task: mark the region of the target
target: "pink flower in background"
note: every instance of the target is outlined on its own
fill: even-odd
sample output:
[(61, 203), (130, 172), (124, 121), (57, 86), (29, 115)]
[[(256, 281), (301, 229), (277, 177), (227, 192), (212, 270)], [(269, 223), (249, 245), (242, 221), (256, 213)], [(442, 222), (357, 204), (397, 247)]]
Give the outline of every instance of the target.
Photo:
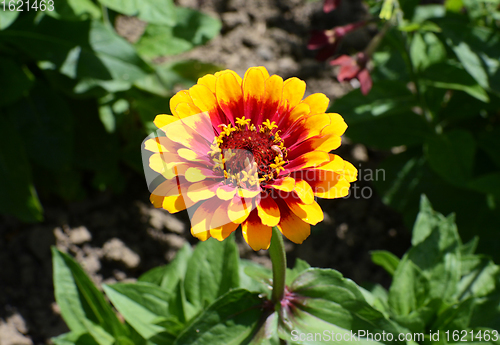
[(336, 7), (338, 7), (341, 1), (342, 0), (324, 0), (323, 8), (323, 12), (328, 13), (336, 9)]
[(372, 80), (370, 76), (369, 72), (366, 66), (368, 62), (369, 58), (365, 53), (359, 51), (354, 58), (350, 56), (343, 55), (335, 59), (330, 62), (331, 65), (336, 65), (340, 66), (340, 70), (338, 74), (337, 78), (339, 82), (345, 81), (349, 81), (352, 79), (357, 78), (360, 83), (361, 92), (365, 95), (367, 95), (372, 87)]
[(311, 50), (320, 49), (316, 55), (316, 59), (320, 61), (324, 61), (334, 54), (342, 38), (347, 34), (367, 24), (365, 21), (360, 21), (360, 22), (348, 24), (343, 26), (336, 27), (332, 29), (328, 30), (320, 31), (313, 31), (310, 39), (308, 43), (307, 48)]

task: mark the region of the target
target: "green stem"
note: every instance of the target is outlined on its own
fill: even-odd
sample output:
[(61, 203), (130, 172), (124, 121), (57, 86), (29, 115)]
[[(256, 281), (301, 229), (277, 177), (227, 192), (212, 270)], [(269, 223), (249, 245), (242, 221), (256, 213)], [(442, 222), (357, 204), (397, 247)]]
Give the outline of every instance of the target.
[(272, 228), (272, 235), (271, 242), (269, 250), (269, 254), (272, 262), (273, 280), (272, 300), (275, 304), (279, 303), (283, 297), (285, 289), (286, 263), (286, 258), (283, 239), (282, 235), (277, 226)]

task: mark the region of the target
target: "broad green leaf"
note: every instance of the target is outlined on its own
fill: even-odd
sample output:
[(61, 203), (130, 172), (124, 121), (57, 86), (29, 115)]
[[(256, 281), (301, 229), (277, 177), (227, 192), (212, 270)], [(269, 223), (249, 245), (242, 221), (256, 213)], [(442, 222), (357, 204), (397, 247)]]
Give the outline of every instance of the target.
[[(410, 47), (410, 55), (412, 63), (416, 70), (424, 70), (430, 66), (446, 60), (446, 49), (444, 45), (434, 33), (426, 32), (428, 33), (415, 33), (412, 39)], [(451, 77), (444, 72), (440, 73), (449, 77)]]
[(451, 330), (456, 329), (466, 329), (469, 325), (472, 312), (475, 302), (474, 298), (468, 298), (456, 303), (452, 304), (447, 308), (440, 312), (437, 318), (434, 322), (431, 329)]
[(23, 51), (29, 56), (38, 61), (50, 61), (55, 69), (72, 78), (83, 78), (126, 83), (130, 83), (144, 76), (153, 69), (139, 57), (132, 46), (124, 39), (119, 36), (111, 29), (99, 21), (61, 21), (45, 16), (35, 23), (30, 22), (31, 17), (27, 16), (23, 21), (18, 21), (12, 26), (0, 33), (0, 42), (5, 41)]
[(486, 89), (491, 89), (500, 93), (500, 49), (498, 48), (500, 43), (500, 34), (496, 31), (484, 27), (464, 25), (464, 16), (457, 15), (438, 22), (443, 29), (443, 33), (446, 38), (446, 43), (451, 47), (466, 71), (476, 80), (479, 85)]
[(287, 267), (286, 278), (286, 285), (291, 285), (292, 283), (295, 279), (297, 277), (304, 271), (311, 267), (306, 261), (299, 259), (301, 258), (296, 258), (295, 265), (293, 269), (288, 269)]
[(413, 247), (405, 255), (404, 260), (409, 260), (415, 264), (429, 281), (429, 287), (428, 296), (431, 298), (439, 298), (445, 300), (450, 300), (457, 292), (457, 285), (460, 279), (461, 274), (460, 241), (453, 216), (446, 217), (432, 210), (432, 208), (427, 198), (422, 196), (420, 211), (414, 226), (413, 232), (412, 243)]
[(494, 163), (500, 168), (500, 127), (492, 128), (493, 129), (487, 128), (490, 130), (480, 133), (478, 140), (478, 146), (487, 153)]
[(101, 4), (123, 14), (131, 16), (136, 16), (140, 19), (150, 23), (172, 26), (176, 23), (176, 8), (172, 0), (98, 0)]
[(116, 122), (115, 115), (114, 115), (112, 107), (110, 105), (106, 104), (107, 105), (103, 105), (99, 106), (99, 117), (103, 125), (108, 133), (112, 133), (115, 131), (116, 127)]
[[(253, 292), (260, 292), (266, 294), (270, 297), (272, 290), (272, 271), (269, 269), (261, 265), (249, 260), (241, 259), (239, 267), (240, 272), (239, 277), (240, 283), (240, 287)], [(289, 277), (287, 274), (287, 278)]]
[(490, 259), (483, 257), (479, 257), (478, 260), (474, 260), (474, 267), (467, 269), (467, 274), (464, 275), (458, 284), (457, 289), (457, 296), (460, 301), (470, 297), (485, 297), (500, 287), (500, 267), (494, 264)]
[(54, 6), (54, 10), (45, 12), (50, 16), (62, 20), (80, 20), (97, 19), (101, 18), (102, 14), (100, 8), (90, 0), (58, 0), (56, 6)]
[(29, 92), (30, 89), (33, 84), (34, 77), (27, 67), (20, 64), (13, 59), (0, 56), (0, 74), (2, 77), (2, 82), (5, 86), (3, 90), (0, 94), (0, 106), (3, 106), (14, 103), (19, 100), (22, 96), (26, 96)]
[(11, 121), (7, 118), (6, 114), (0, 111), (0, 199), (0, 213), (12, 215), (25, 222), (35, 222), (43, 220), (43, 209), (33, 185), (31, 166), (26, 153), (26, 144), (23, 139), (27, 139), (19, 134)]
[(84, 334), (74, 332), (70, 332), (61, 335), (57, 337), (51, 339), (55, 345), (101, 345), (88, 333), (82, 333)]
[(446, 10), (454, 12), (458, 12), (462, 9), (464, 5), (462, 0), (446, 0), (445, 2), (445, 6)]
[(486, 92), (474, 79), (474, 78), (463, 69), (455, 65), (444, 63), (439, 63), (431, 66), (425, 70), (422, 76), (422, 82), (433, 87), (446, 89), (463, 91), (483, 102), (489, 102), (489, 98)]
[(373, 262), (374, 263), (384, 268), (389, 274), (394, 275), (395, 270), (396, 270), (399, 263), (399, 258), (393, 254), (387, 251), (383, 250), (377, 250), (371, 252), (371, 258)]
[(184, 285), (187, 301), (195, 307), (200, 310), (206, 307), (216, 299), (230, 290), (230, 289), (239, 287), (239, 255), (237, 247), (232, 236), (232, 237), (220, 242), (212, 238), (197, 245), (191, 257), (188, 262), (185, 278)]
[(378, 117), (374, 116), (369, 120), (351, 123), (349, 116), (344, 116), (349, 127), (345, 135), (356, 142), (360, 142), (370, 146), (382, 149), (389, 149), (396, 146), (414, 146), (422, 144), (426, 136), (429, 132), (429, 128), (423, 116), (410, 111), (402, 111), (402, 112)]
[(435, 134), (426, 138), (425, 147), (425, 153), (430, 166), (435, 172), (445, 180), (460, 187), (464, 187), (471, 175), (474, 163), (475, 149), (476, 143), (469, 131), (457, 129), (441, 134)]
[(159, 286), (163, 289), (169, 292), (173, 292), (175, 290), (176, 286), (181, 279), (183, 279), (186, 273), (188, 261), (192, 254), (192, 250), (190, 245), (187, 242), (177, 253), (174, 259), (167, 265), (157, 267), (143, 274), (138, 280), (144, 282), (148, 282)]
[(496, 196), (500, 201), (500, 172), (495, 172), (497, 173), (492, 173), (480, 176), (476, 178), (469, 182), (468, 187), (478, 191), (485, 194), (491, 194)]
[(6, 109), (7, 112), (19, 133), (23, 133), (23, 139), (28, 147), (31, 160), (49, 171), (68, 171), (73, 159), (74, 149), (74, 116), (65, 99), (60, 96), (60, 94), (53, 92), (47, 85), (37, 81), (29, 96)]
[(429, 287), (430, 283), (423, 273), (421, 269), (405, 256), (403, 258), (395, 271), (393, 281), (389, 290), (389, 305), (394, 313), (401, 316), (409, 316), (411, 312), (417, 311), (419, 309), (429, 302), (430, 298), (429, 294)]
[(334, 330), (343, 332), (364, 330), (377, 333), (383, 330), (391, 333), (401, 330), (398, 326), (388, 319), (379, 311), (369, 305), (359, 287), (352, 281), (343, 277), (339, 272), (333, 270), (310, 268), (298, 276), (290, 287), (290, 291), (299, 297), (291, 303), (296, 303), (296, 308), (282, 308), (281, 332), (289, 333), (294, 329), (299, 329), (305, 332), (314, 332), (317, 327), (315, 323), (309, 323), (305, 320), (315, 321), (325, 325), (327, 330)]
[(328, 111), (333, 112), (337, 112), (343, 115), (346, 121), (349, 126), (378, 117), (404, 113), (411, 110), (411, 108), (417, 105), (415, 97), (405, 84), (398, 81), (379, 81), (378, 83), (374, 83), (373, 87), (369, 94), (364, 97), (359, 90), (355, 90), (335, 101)]
[(110, 334), (116, 336), (123, 335), (127, 335), (126, 328), (120, 322), (114, 313), (111, 307), (106, 301), (102, 295), (75, 260), (67, 254), (61, 252), (52, 246), (55, 297), (64, 319), (71, 331), (78, 333), (82, 333), (87, 332), (93, 335), (99, 335), (103, 338), (95, 340), (101, 345), (107, 344), (109, 339), (106, 334)]
[(176, 10), (177, 21), (176, 25), (172, 27), (153, 24), (148, 25), (143, 35), (136, 44), (137, 51), (143, 56), (150, 59), (155, 57), (167, 55), (175, 55), (189, 50), (198, 45), (204, 44), (218, 34), (221, 28), (220, 21), (200, 12), (186, 8), (177, 7)]
[(251, 343), (253, 336), (257, 331), (260, 325), (261, 320), (267, 317), (266, 313), (263, 309), (264, 300), (260, 298), (258, 293), (254, 293), (241, 289), (237, 289), (226, 293), (215, 301), (192, 322), (188, 328), (184, 330), (176, 340), (174, 345), (211, 345), (215, 344), (234, 345), (247, 344)]
[[(3, 30), (9, 27), (17, 18), (18, 17), (20, 12), (16, 11), (3, 11), (3, 7), (0, 13), (0, 30)], [(7, 2), (7, 6), (8, 8), (8, 4)]]
[(442, 5), (432, 4), (423, 5), (417, 6), (414, 13), (413, 22), (422, 23), (430, 19), (444, 17), (446, 13), (446, 9)]
[[(168, 302), (171, 298), (171, 294), (157, 286), (149, 283), (137, 282), (136, 283), (105, 285), (103, 287), (106, 294), (113, 304), (124, 318), (143, 338), (148, 339), (155, 338), (155, 340), (161, 340), (163, 344), (171, 344), (175, 338), (176, 332), (175, 328), (181, 327), (176, 317), (168, 314)], [(164, 327), (157, 325), (162, 321), (166, 321), (170, 321), (168, 330)]]

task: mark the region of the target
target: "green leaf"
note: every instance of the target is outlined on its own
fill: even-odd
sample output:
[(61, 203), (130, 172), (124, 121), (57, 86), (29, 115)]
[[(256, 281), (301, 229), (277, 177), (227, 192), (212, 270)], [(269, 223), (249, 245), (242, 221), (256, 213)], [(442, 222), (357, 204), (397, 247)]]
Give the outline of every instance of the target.
[(486, 174), (476, 178), (469, 182), (468, 187), (478, 191), (485, 194), (490, 194), (494, 195), (500, 199), (500, 172)]
[(297, 277), (304, 271), (311, 267), (306, 261), (299, 259), (301, 258), (296, 258), (295, 265), (293, 269), (288, 269), (287, 267), (286, 278), (286, 285), (290, 285), (295, 279)]
[(0, 212), (4, 214), (9, 214), (14, 216), (25, 222), (36, 222), (43, 220), (43, 209), (33, 185), (31, 167), (25, 151), (25, 144), (11, 122), (4, 113), (0, 112), (0, 198)]
[(179, 281), (184, 278), (187, 270), (188, 261), (193, 253), (190, 245), (187, 242), (177, 253), (173, 261), (166, 265), (157, 267), (143, 274), (138, 280), (142, 282), (148, 282), (159, 286), (170, 293), (174, 291)]
[(494, 292), (498, 292), (498, 288), (500, 287), (499, 281), (500, 275), (500, 267), (494, 264), (489, 258), (483, 257), (477, 257), (474, 261), (474, 266), (467, 269), (467, 271), (458, 284), (457, 288), (458, 292), (457, 293), (458, 299), (463, 300), (472, 297), (484, 297)]
[[(272, 290), (272, 271), (269, 269), (261, 265), (249, 260), (241, 259), (239, 267), (240, 267), (240, 287), (253, 292), (260, 292), (266, 294), (270, 298)], [(289, 277), (287, 274), (287, 278)]]
[(100, 8), (96, 5), (90, 0), (57, 0), (57, 6), (54, 6), (54, 10), (45, 12), (50, 16), (62, 20), (72, 20), (70, 21), (78, 20), (99, 19), (102, 15)]
[(151, 59), (159, 56), (174, 55), (187, 51), (198, 45), (204, 44), (218, 34), (221, 28), (221, 22), (207, 15), (191, 9), (178, 7), (176, 8), (177, 24), (172, 27), (153, 24), (149, 24), (139, 41), (135, 44), (138, 52), (146, 58)]
[[(434, 33), (427, 32), (422, 34), (419, 33), (415, 33), (412, 39), (410, 47), (410, 55), (412, 63), (416, 70), (424, 70), (430, 66), (436, 64), (445, 60), (447, 56), (445, 46)], [(446, 73), (442, 72), (440, 74), (450, 77)]]
[(108, 344), (109, 339), (107, 335), (111, 334), (115, 336), (128, 335), (123, 323), (122, 325), (111, 308), (102, 295), (75, 260), (67, 254), (61, 252), (52, 246), (55, 297), (64, 319), (71, 331), (78, 333), (88, 333), (102, 337), (95, 340), (101, 345)]
[(500, 93), (500, 51), (499, 47), (500, 39), (500, 34), (496, 31), (484, 27), (464, 25), (464, 16), (456, 15), (438, 22), (443, 29), (443, 33), (446, 38), (446, 43), (451, 47), (466, 71), (476, 80), (479, 85), (488, 90), (493, 90)]
[(445, 133), (428, 136), (425, 143), (425, 153), (430, 166), (435, 172), (445, 180), (455, 185), (463, 187), (467, 182), (471, 176), (474, 162), (475, 150), (475, 142), (473, 137), (469, 131), (457, 129)]
[(16, 11), (3, 11), (3, 7), (1, 12), (0, 10), (0, 30), (3, 30), (7, 28), (16, 20), (19, 15), (20, 12)]
[(182, 345), (186, 344), (195, 345), (208, 345), (219, 344), (232, 345), (249, 344), (260, 325), (260, 320), (266, 316), (262, 309), (264, 300), (260, 298), (258, 293), (254, 293), (241, 289), (237, 289), (231, 291), (220, 297), (195, 319), (188, 328), (184, 330), (176, 340), (174, 345)]
[(396, 270), (399, 263), (399, 258), (393, 254), (387, 251), (383, 250), (377, 250), (371, 252), (371, 258), (373, 262), (374, 263), (384, 268), (389, 274), (394, 275), (395, 270)]
[[(168, 292), (153, 284), (141, 282), (136, 283), (105, 285), (103, 287), (106, 294), (116, 308), (124, 318), (143, 338), (148, 339), (154, 338), (156, 342), (161, 340), (162, 344), (172, 344), (177, 333), (175, 328), (181, 328), (178, 319), (173, 315), (169, 315), (168, 308), (168, 302), (172, 296)], [(169, 320), (169, 330), (163, 327), (158, 325), (162, 320), (164, 322)]]
[(50, 171), (67, 171), (71, 164), (73, 158), (74, 134), (74, 121), (72, 112), (65, 99), (60, 96), (60, 94), (53, 92), (47, 85), (37, 81), (30, 95), (24, 99), (6, 109), (8, 114), (15, 125), (19, 133), (23, 133), (24, 140), (30, 149), (29, 152), (31, 160), (41, 166)]
[(422, 76), (422, 82), (433, 87), (446, 89), (463, 91), (483, 102), (489, 102), (489, 98), (486, 92), (474, 79), (474, 78), (463, 69), (455, 65), (444, 63), (438, 63), (440, 64), (435, 64), (426, 69)]
[(500, 167), (500, 127), (497, 127), (480, 133), (478, 140), (478, 145), (481, 149), (485, 151), (497, 166)]
[(139, 57), (132, 46), (124, 39), (119, 36), (112, 30), (99, 21), (82, 21), (78, 22), (61, 21), (45, 16), (35, 23), (30, 22), (31, 17), (27, 16), (21, 23), (17, 22), (7, 30), (0, 32), (0, 42), (5, 41), (23, 51), (29, 56), (38, 61), (50, 61), (54, 69), (58, 69), (63, 74), (73, 78), (83, 78), (126, 83), (130, 83), (144, 76), (153, 69)]
[(27, 95), (33, 84), (33, 80), (34, 78), (30, 71), (24, 66), (12, 59), (0, 56), (0, 75), (2, 75), (2, 82), (7, 86), (0, 94), (0, 107), (16, 102), (23, 96)]
[(150, 23), (172, 26), (176, 23), (176, 8), (172, 0), (98, 0), (101, 4), (123, 14), (130, 16), (136, 16), (140, 19)]
[(281, 310), (282, 318), (280, 322), (281, 334), (287, 334), (290, 338), (290, 332), (295, 329), (305, 333), (313, 333), (317, 330), (321, 329), (350, 334), (350, 330), (357, 331), (362, 330), (374, 333), (384, 330), (391, 333), (401, 331), (400, 327), (388, 319), (379, 311), (370, 306), (365, 299), (359, 287), (352, 281), (343, 277), (339, 272), (329, 269), (320, 269), (312, 268), (305, 271), (295, 279), (289, 290), (298, 296), (296, 303), (297, 308), (285, 308)]
[(216, 299), (230, 290), (230, 289), (239, 287), (239, 255), (237, 247), (232, 236), (230, 238), (220, 242), (212, 238), (197, 245), (188, 263), (184, 284), (187, 301), (196, 308), (200, 310), (206, 307)]
[(404, 256), (394, 274), (393, 281), (389, 290), (389, 305), (394, 313), (401, 316), (409, 316), (411, 312), (416, 311), (425, 305), (430, 300), (428, 295), (430, 283), (419, 267), (405, 257)]

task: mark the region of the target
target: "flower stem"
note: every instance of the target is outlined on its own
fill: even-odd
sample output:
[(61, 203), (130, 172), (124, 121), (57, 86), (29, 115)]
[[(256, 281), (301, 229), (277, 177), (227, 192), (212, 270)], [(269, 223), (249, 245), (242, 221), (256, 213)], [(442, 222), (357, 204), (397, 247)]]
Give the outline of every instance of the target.
[(283, 239), (282, 235), (277, 226), (272, 228), (272, 236), (269, 251), (270, 259), (271, 257), (273, 276), (273, 283), (272, 300), (275, 304), (279, 303), (283, 297), (285, 289), (286, 263), (286, 256), (285, 252)]

